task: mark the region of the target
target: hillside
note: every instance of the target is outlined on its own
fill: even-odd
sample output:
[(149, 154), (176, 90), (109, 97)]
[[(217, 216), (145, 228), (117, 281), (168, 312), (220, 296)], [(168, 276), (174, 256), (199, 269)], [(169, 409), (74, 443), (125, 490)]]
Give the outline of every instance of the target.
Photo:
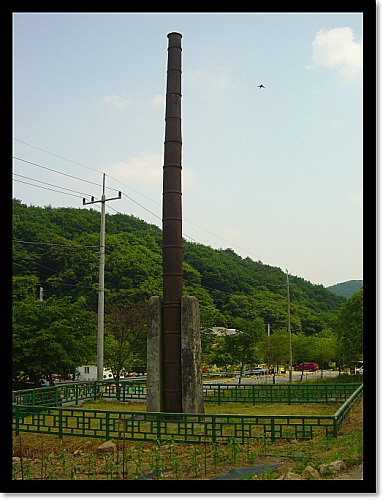
[[(44, 288), (44, 298), (54, 295), (59, 296), (85, 297), (89, 309), (96, 311), (97, 305), (100, 214), (96, 210), (26, 206), (18, 200), (13, 200), (13, 300), (23, 300), (28, 296), (38, 297), (39, 286)], [(260, 317), (265, 324), (270, 323), (271, 329), (286, 328), (287, 321), (286, 290), (286, 276), (282, 270), (247, 258), (243, 259), (231, 249), (216, 250), (204, 245), (184, 241), (183, 251), (184, 269), (184, 293), (198, 298), (201, 311), (201, 323), (203, 327), (220, 326), (230, 327), (237, 321), (250, 321)], [(105, 294), (106, 301), (125, 304), (130, 302), (147, 301), (151, 295), (162, 295), (162, 284), (161, 229), (132, 216), (117, 214), (106, 216)], [(300, 277), (291, 276), (291, 317), (292, 331), (309, 335), (321, 331), (346, 300), (319, 285), (314, 285)]]
[(360, 291), (360, 290), (363, 285), (363, 280), (351, 280), (344, 282), (333, 285), (325, 288), (334, 294), (344, 297), (348, 299), (355, 293)]

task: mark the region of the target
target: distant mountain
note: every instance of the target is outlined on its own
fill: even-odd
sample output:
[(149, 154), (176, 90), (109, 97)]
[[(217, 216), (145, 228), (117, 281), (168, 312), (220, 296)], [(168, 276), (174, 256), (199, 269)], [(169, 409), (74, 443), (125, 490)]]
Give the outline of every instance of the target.
[(352, 280), (336, 284), (325, 288), (336, 295), (345, 297), (348, 299), (355, 293), (359, 291), (363, 285), (363, 280)]

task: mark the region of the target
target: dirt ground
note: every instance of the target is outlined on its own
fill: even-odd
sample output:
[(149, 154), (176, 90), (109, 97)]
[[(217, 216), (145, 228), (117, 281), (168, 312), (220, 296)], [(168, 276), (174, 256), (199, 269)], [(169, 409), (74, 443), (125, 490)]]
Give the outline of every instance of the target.
[[(123, 449), (119, 446), (117, 461), (111, 458), (97, 456), (97, 440), (86, 441), (68, 438), (60, 440), (52, 436), (24, 434), (14, 440), (13, 460), (15, 469), (14, 479), (21, 479), (21, 468), (25, 479), (28, 471), (29, 479), (35, 478), (54, 479), (103, 479), (114, 478), (137, 479), (146, 475), (153, 470), (156, 456), (158, 460), (158, 469), (165, 469), (161, 479), (183, 479), (208, 480), (222, 475), (235, 468), (258, 466), (262, 464), (278, 464), (271, 476), (266, 474), (259, 479), (276, 479), (286, 472), (291, 471), (300, 474), (307, 465), (311, 465), (318, 470), (320, 464), (325, 464), (337, 460), (344, 460), (348, 468), (339, 473), (320, 477), (319, 480), (363, 480), (363, 457), (361, 453), (363, 420), (363, 405), (360, 401), (350, 411), (340, 429), (338, 439), (329, 441), (320, 437), (309, 440), (276, 441), (274, 444), (256, 443), (251, 448), (241, 447), (237, 449), (230, 447), (222, 448), (220, 454), (226, 454), (226, 460), (215, 464), (211, 448), (196, 447), (189, 445), (177, 444), (172, 455), (172, 446), (162, 446), (155, 450), (152, 443), (130, 444)], [(121, 461), (125, 452), (127, 468), (126, 475), (121, 476)], [(30, 474), (27, 469), (28, 461), (30, 465)], [(157, 479), (154, 477), (145, 477), (145, 479)], [(208, 461), (203, 459), (208, 453)]]

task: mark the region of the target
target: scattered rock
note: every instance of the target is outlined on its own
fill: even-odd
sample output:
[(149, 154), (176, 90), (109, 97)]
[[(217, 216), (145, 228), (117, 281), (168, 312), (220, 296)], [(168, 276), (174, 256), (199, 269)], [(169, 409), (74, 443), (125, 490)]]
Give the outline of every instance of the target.
[(307, 466), (302, 472), (302, 477), (304, 478), (311, 477), (315, 479), (319, 479), (320, 475), (318, 471), (311, 466)]
[(108, 441), (98, 446), (97, 451), (97, 453), (101, 454), (106, 453), (115, 453), (116, 451), (116, 444), (111, 441)]
[(82, 455), (82, 451), (79, 449), (78, 449), (74, 451), (73, 454), (75, 456), (80, 456)]
[(288, 473), (282, 474), (279, 478), (278, 476), (277, 480), (300, 480), (304, 479), (298, 474), (290, 472), (286, 472)]
[(285, 474), (285, 480), (302, 480), (302, 476), (301, 476), (298, 474), (291, 472), (289, 472)]
[(319, 471), (321, 475), (324, 474), (339, 472), (343, 470), (346, 470), (347, 468), (345, 464), (342, 460), (338, 460), (340, 461), (335, 461), (331, 463), (321, 465)]

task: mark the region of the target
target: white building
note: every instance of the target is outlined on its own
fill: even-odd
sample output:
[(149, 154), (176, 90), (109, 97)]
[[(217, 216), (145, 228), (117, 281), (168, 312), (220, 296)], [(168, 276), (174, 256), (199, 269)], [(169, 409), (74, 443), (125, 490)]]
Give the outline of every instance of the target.
[(213, 334), (217, 335), (218, 336), (228, 335), (232, 335), (236, 333), (236, 329), (227, 329), (224, 327), (212, 327), (211, 329)]
[[(76, 373), (76, 381), (88, 381), (97, 380), (97, 364), (93, 363), (88, 364), (77, 368)], [(103, 376), (104, 380), (113, 379), (113, 375), (111, 371), (103, 369)]]

